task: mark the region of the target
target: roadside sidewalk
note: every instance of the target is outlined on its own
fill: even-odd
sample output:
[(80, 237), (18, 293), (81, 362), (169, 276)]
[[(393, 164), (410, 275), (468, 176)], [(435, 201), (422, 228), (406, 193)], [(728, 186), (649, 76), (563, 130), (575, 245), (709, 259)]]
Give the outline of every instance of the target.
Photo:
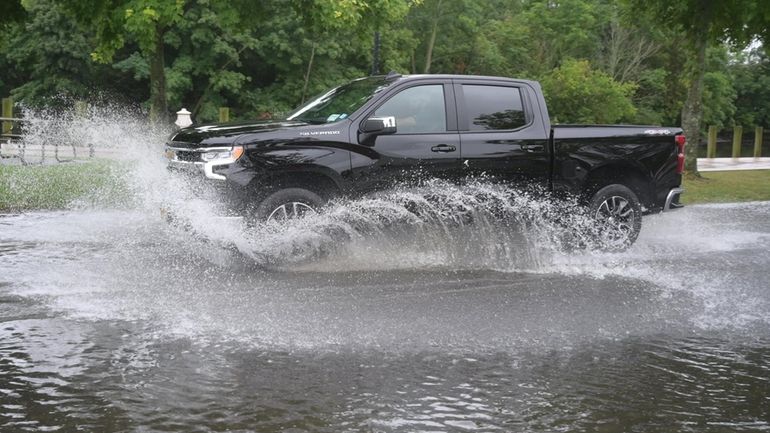
[(740, 158), (698, 158), (697, 161), (698, 171), (721, 171), (744, 170), (759, 170), (770, 169), (770, 157), (763, 157), (759, 158), (749, 157), (744, 157)]

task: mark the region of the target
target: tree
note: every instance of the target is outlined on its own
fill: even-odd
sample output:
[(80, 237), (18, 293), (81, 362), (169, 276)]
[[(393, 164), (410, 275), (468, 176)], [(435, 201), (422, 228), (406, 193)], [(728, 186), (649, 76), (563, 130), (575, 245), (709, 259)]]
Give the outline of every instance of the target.
[(95, 28), (95, 38), (96, 48), (90, 55), (96, 62), (111, 63), (117, 50), (123, 47), (129, 39), (137, 43), (141, 53), (149, 65), (150, 91), (150, 110), (151, 118), (156, 121), (165, 121), (168, 116), (166, 87), (164, 37), (169, 28), (180, 20), (183, 14), (184, 0), (60, 0), (83, 22)]
[(609, 14), (609, 19), (603, 31), (603, 39), (598, 61), (604, 71), (617, 81), (625, 82), (638, 80), (646, 67), (645, 63), (661, 49), (661, 45), (657, 40), (661, 38), (660, 31), (656, 31), (638, 17), (630, 17), (627, 11), (623, 9), (621, 4), (612, 4), (606, 8)]
[[(766, 38), (770, 11), (761, 0), (683, 0), (676, 2), (627, 0), (269, 0), (7, 0), (0, 3), (0, 25), (6, 30), (0, 44), (0, 93), (37, 98), (63, 90), (77, 95), (107, 89), (130, 100), (148, 103), (155, 119), (167, 116), (167, 106), (192, 108), (198, 121), (216, 120), (218, 106), (230, 106), (234, 117), (252, 117), (284, 112), (321, 90), (372, 71), (373, 34), (380, 34), (380, 70), (494, 75), (551, 80), (551, 90), (580, 94), (597, 89), (559, 87), (552, 77), (587, 74), (588, 79), (599, 81), (599, 70), (611, 78), (610, 89), (624, 83), (619, 101), (630, 95), (636, 113), (630, 116), (626, 104), (619, 105), (621, 120), (670, 125), (681, 121), (694, 143), (698, 134), (691, 131), (695, 111), (700, 122), (726, 123), (762, 118), (764, 94), (762, 66), (745, 60), (713, 62), (707, 50), (702, 77), (698, 75), (697, 36), (706, 34), (707, 47), (741, 46), (754, 38)], [(589, 107), (597, 113), (557, 113), (560, 120), (609, 119), (601, 105)], [(694, 110), (694, 94), (716, 101)], [(585, 71), (575, 65), (586, 60)], [(31, 31), (40, 37), (25, 38)], [(51, 4), (48, 9), (34, 5)]]
[[(85, 33), (75, 20), (62, 7), (52, 0), (28, 0), (25, 4), (28, 17), (23, 26), (23, 31), (18, 32), (10, 41), (11, 50), (8, 55), (17, 72), (25, 75), (27, 81), (11, 91), (14, 97), (30, 105), (46, 103), (51, 104), (51, 97), (60, 96), (85, 97), (89, 91), (88, 86), (91, 82), (92, 73), (91, 64), (88, 54), (89, 46)], [(61, 29), (76, 30), (65, 33)]]
[(438, 28), (442, 15), (446, 14), (446, 11), (442, 9), (443, 0), (434, 0), (431, 5), (425, 5), (426, 9), (430, 8), (429, 23), (429, 37), (426, 43), (425, 60), (423, 70), (422, 72), (426, 74), (430, 72), (431, 66), (433, 59), (433, 52), (435, 45)]
[(544, 94), (548, 104), (550, 114), (554, 122), (569, 123), (592, 123), (607, 124), (629, 119), (633, 117), (636, 111), (631, 101), (631, 97), (636, 87), (632, 84), (625, 84), (616, 82), (608, 75), (600, 71), (592, 69), (587, 61), (566, 60), (562, 66), (545, 75), (541, 81)]
[(735, 103), (736, 110), (735, 117), (735, 124), (746, 126), (762, 126), (770, 130), (770, 58), (763, 49), (759, 48), (749, 53), (739, 55), (737, 59), (729, 66), (731, 79), (737, 95)]
[(9, 51), (8, 41), (19, 31), (19, 24), (25, 17), (25, 12), (19, 0), (5, 0), (0, 3), (0, 31), (6, 37), (0, 38), (0, 68), (3, 72), (0, 76), (0, 95), (4, 96), (19, 81), (23, 81), (11, 68), (12, 62), (7, 59), (7, 54)]
[(704, 101), (703, 112), (703, 127), (713, 125), (721, 128), (732, 123), (736, 109), (735, 103), (736, 93), (728, 68), (728, 52), (726, 47), (720, 46), (707, 49), (707, 68), (704, 74), (704, 82), (703, 97)]
[(606, 18), (607, 12), (600, 2), (586, 0), (563, 0), (559, 1), (545, 0), (536, 0), (521, 15), (521, 22), (528, 30), (528, 38), (532, 47), (530, 53), (533, 64), (533, 73), (538, 76), (559, 66), (566, 59), (581, 59), (592, 60), (601, 48), (600, 31)]
[(271, 114), (279, 116), (314, 94), (346, 81), (366, 75), (371, 71), (373, 32), (378, 29), (382, 34), (381, 61), (383, 70), (403, 70), (408, 58), (408, 48), (411, 44), (410, 33), (399, 27), (411, 3), (403, 0), (369, 1), (293, 0), (289, 8), (284, 0), (263, 1), (267, 12), (255, 31), (257, 42), (254, 51), (245, 53), (244, 66), (252, 78), (252, 87), (240, 94), (241, 103), (248, 108), (248, 115), (262, 117)]
[(387, 24), (401, 20), (408, 10), (408, 3), (402, 0), (348, 0), (344, 1), (332, 0), (293, 0), (293, 4), (304, 28), (312, 38), (312, 43), (303, 81), (302, 101), (305, 100), (316, 53), (319, 49), (318, 41), (330, 42), (339, 39), (339, 33), (350, 35), (353, 39), (358, 41), (367, 40), (374, 30), (380, 28), (383, 23)]
[(196, 120), (216, 120), (218, 115), (218, 107), (231, 105), (245, 89), (251, 78), (247, 71), (242, 68), (243, 60), (247, 53), (256, 48), (258, 40), (252, 27), (243, 23), (241, 11), (232, 8), (224, 2), (209, 2), (199, 1), (190, 4), (177, 24), (168, 30), (164, 39), (169, 56), (166, 69), (168, 97), (169, 102), (174, 107), (189, 106)]
[(686, 42), (682, 59), (691, 59), (685, 63), (689, 83), (687, 95), (681, 112), (682, 126), (691, 144), (687, 148), (685, 166), (688, 172), (698, 176), (696, 145), (700, 141), (703, 110), (704, 85), (707, 63), (707, 48), (719, 42), (728, 42), (736, 47), (744, 47), (755, 38), (762, 38), (766, 43), (770, 43), (770, 11), (765, 0), (734, 0), (730, 1), (712, 0), (686, 0), (675, 2), (664, 0), (628, 0), (635, 11), (640, 14), (650, 14), (663, 26), (678, 28)]
[[(402, 70), (408, 58), (408, 54), (414, 42), (408, 30), (404, 25), (404, 20), (411, 9), (423, 0), (391, 0), (383, 1), (368, 1), (368, 10), (364, 11), (358, 31), (362, 36), (375, 33), (380, 35), (380, 56), (379, 63), (386, 67), (380, 71)], [(376, 43), (373, 38), (372, 44)]]
[(25, 11), (20, 0), (5, 0), (2, 2), (0, 2), (0, 25), (4, 25), (11, 22), (20, 21), (25, 17)]
[(413, 47), (411, 73), (467, 73), (467, 68), (474, 54), (475, 39), (480, 29), (478, 22), (481, 18), (481, 9), (478, 3), (466, 0), (426, 0), (415, 5), (410, 11), (407, 23), (408, 27), (419, 43)]
[[(243, 47), (244, 35), (257, 26), (261, 17), (262, 3), (245, 0), (105, 0), (60, 0), (73, 10), (81, 20), (95, 27), (95, 49), (91, 56), (96, 62), (112, 63), (117, 52), (128, 43), (135, 43), (139, 50), (139, 54), (146, 63), (150, 87), (150, 115), (153, 120), (166, 120), (168, 115), (168, 101), (166, 75), (168, 64), (166, 60), (168, 46), (173, 43), (177, 49), (181, 44), (176, 30), (189, 30), (191, 25), (185, 26), (185, 20), (189, 22), (192, 16), (198, 19), (192, 26), (199, 25), (203, 28), (219, 28), (220, 34), (210, 34), (206, 43), (213, 44), (218, 54), (223, 54), (231, 48), (237, 52), (239, 48), (228, 47), (229, 42)], [(215, 72), (219, 66), (219, 71), (228, 85), (243, 78), (223, 70), (218, 63), (209, 67)], [(139, 68), (142, 62), (134, 56), (124, 67)], [(228, 65), (239, 61), (230, 52)]]

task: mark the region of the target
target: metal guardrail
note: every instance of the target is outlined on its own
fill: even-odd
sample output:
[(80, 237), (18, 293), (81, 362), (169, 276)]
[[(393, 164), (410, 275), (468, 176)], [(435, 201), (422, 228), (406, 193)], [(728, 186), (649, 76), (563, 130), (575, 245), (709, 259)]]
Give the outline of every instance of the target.
[[(79, 151), (81, 155), (87, 154), (89, 159), (95, 156), (94, 145), (89, 143), (83, 146), (76, 143), (59, 142), (47, 137), (42, 139), (42, 142), (30, 142), (24, 134), (24, 125), (32, 122), (27, 119), (14, 117), (14, 102), (11, 97), (2, 98), (2, 110), (0, 114), (0, 158), (4, 160), (17, 159), (22, 165), (41, 164), (45, 163), (47, 155), (50, 155), (52, 146), (54, 159), (58, 162), (68, 162), (77, 159)], [(61, 157), (61, 153), (69, 154), (65, 157)], [(71, 156), (69, 155), (71, 148)]]
[[(58, 143), (49, 143), (31, 144), (24, 140), (24, 135), (19, 133), (13, 133), (18, 130), (18, 125), (29, 122), (29, 120), (21, 118), (10, 117), (3, 115), (0, 119), (0, 125), (2, 125), (2, 129), (0, 129), (0, 158), (5, 159), (17, 158), (22, 165), (44, 164), (46, 159), (48, 147), (53, 147), (53, 155), (56, 162), (68, 162), (73, 161), (78, 158), (79, 148), (82, 154), (88, 154), (89, 158), (95, 157), (94, 145), (78, 146), (73, 143), (64, 145), (64, 147), (72, 151), (71, 156), (62, 157), (60, 150), (62, 146)], [(3, 111), (9, 111), (13, 108), (8, 106), (7, 99), (3, 99)]]

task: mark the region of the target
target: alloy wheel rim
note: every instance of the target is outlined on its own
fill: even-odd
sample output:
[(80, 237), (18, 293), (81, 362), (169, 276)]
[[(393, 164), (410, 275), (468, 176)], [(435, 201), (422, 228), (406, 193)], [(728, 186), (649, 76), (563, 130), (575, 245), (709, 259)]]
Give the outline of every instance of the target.
[(313, 208), (305, 203), (296, 201), (285, 203), (275, 208), (267, 217), (267, 221), (280, 221), (298, 218), (308, 214), (312, 214), (316, 213)]
[(604, 231), (603, 236), (613, 246), (621, 246), (628, 243), (633, 233), (637, 216), (631, 203), (625, 198), (621, 196), (612, 196), (605, 199), (599, 206), (595, 215), (596, 220), (601, 222), (601, 229)]

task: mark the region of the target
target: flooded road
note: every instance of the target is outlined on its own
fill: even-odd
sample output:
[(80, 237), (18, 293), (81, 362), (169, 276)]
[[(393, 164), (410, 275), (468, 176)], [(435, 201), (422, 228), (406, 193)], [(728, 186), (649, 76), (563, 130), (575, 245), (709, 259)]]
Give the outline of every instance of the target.
[(406, 247), (369, 233), (349, 242), (347, 249), (269, 271), (254, 265), (251, 257), (214, 243), (195, 240), (165, 226), (153, 212), (89, 210), (2, 216), (0, 227), (0, 431), (176, 431), (293, 432), (576, 431), (703, 432), (770, 431), (770, 203), (693, 206), (674, 213), (648, 217), (637, 245), (619, 255), (582, 251), (541, 253), (536, 244), (489, 232), (434, 235), (416, 234)]

